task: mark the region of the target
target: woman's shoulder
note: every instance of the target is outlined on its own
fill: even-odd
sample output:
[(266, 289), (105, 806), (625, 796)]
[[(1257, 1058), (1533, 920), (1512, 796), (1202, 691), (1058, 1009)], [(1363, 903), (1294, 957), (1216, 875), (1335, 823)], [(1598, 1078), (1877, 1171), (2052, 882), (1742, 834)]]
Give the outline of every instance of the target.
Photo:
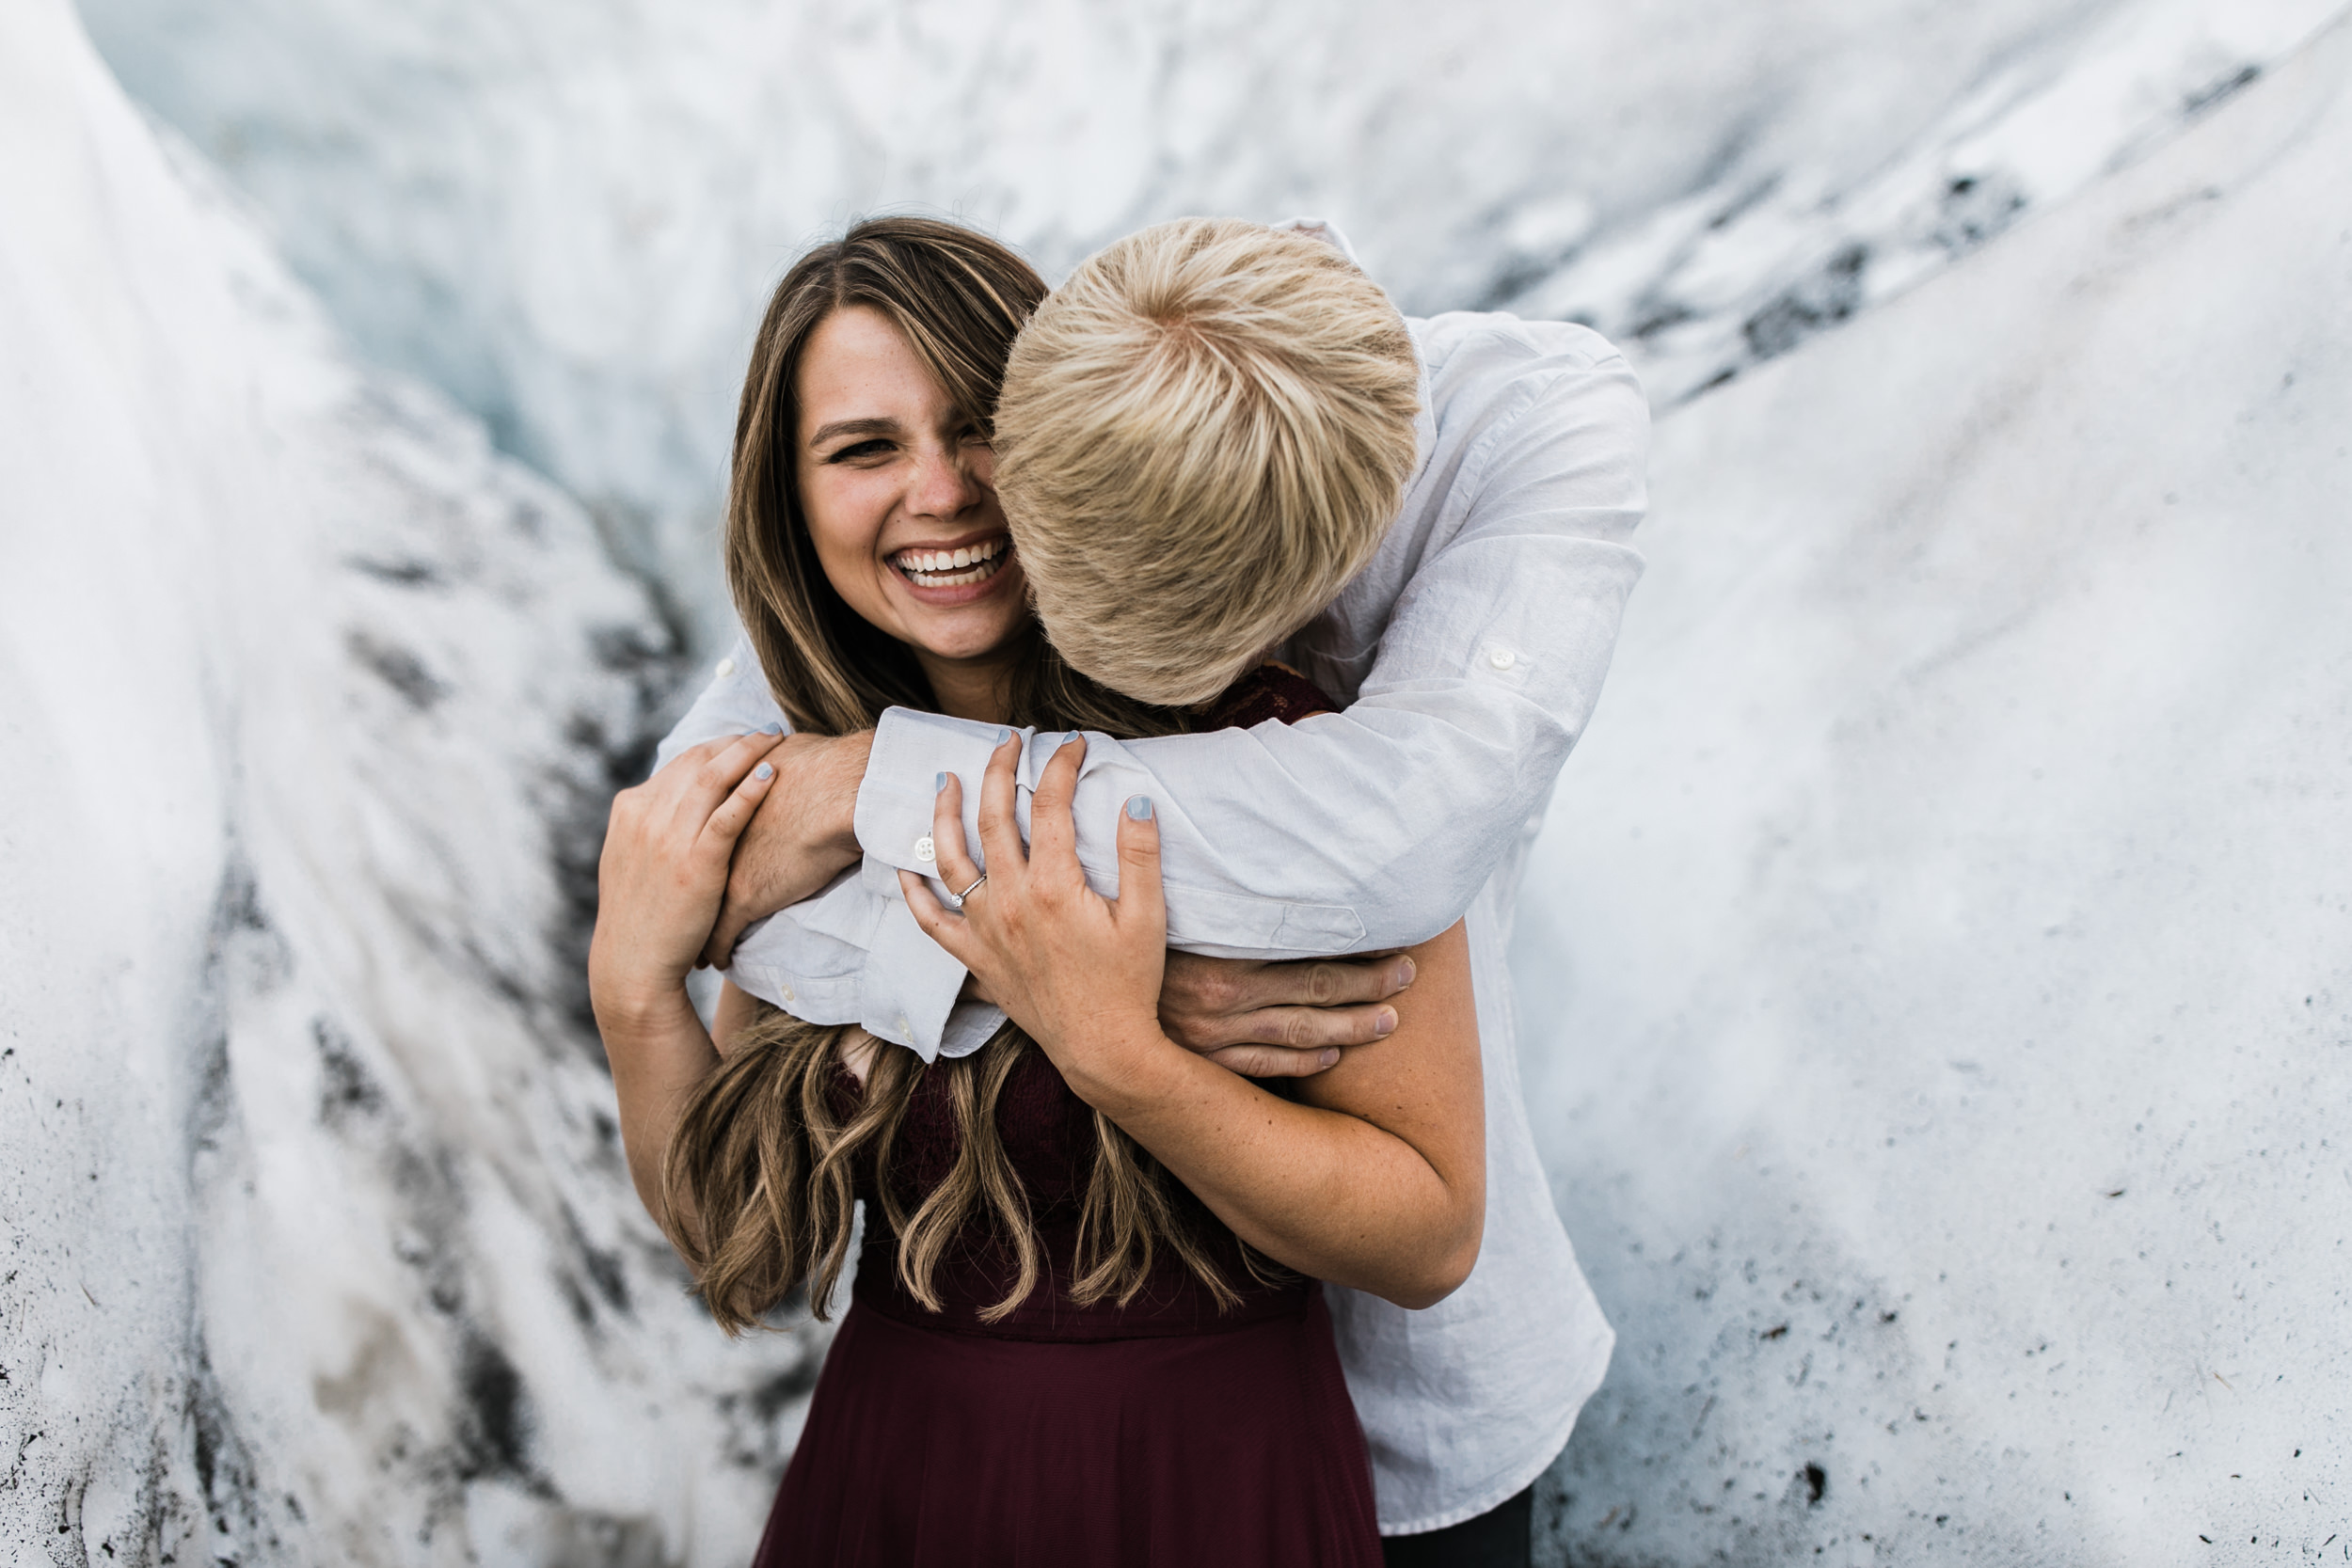
[(1252, 727), (1272, 719), (1288, 724), (1316, 714), (1338, 711), (1338, 704), (1311, 680), (1288, 666), (1270, 659), (1244, 674), (1214, 703), (1200, 727), (1205, 730)]

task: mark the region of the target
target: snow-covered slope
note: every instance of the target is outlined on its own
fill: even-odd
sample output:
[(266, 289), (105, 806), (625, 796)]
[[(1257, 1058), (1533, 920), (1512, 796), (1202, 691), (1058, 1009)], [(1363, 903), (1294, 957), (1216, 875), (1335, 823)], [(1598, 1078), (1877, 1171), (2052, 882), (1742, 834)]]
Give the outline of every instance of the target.
[(644, 730), (675, 676), (669, 633), (641, 588), (611, 568), (580, 508), (506, 458), (436, 393), (354, 370), (317, 310), (217, 182), (164, 145), (116, 87), (63, 0), (0, 7), (0, 1550), (8, 1562), (728, 1562), (746, 1556), (812, 1365), (804, 1337), (728, 1347), (697, 1313), (621, 1172), (598, 1048), (582, 1019), (582, 925), (605, 795), (643, 760)]
[(1120, 231), (1184, 212), (1324, 213), (1345, 224), (1377, 275), (1417, 311), (1498, 304), (1590, 318), (1638, 351), (1661, 403), (1755, 362), (1896, 291), (2125, 156), (2281, 55), (2342, 0), (1830, 0), (1417, 4), (1415, 0), (1158, 0), (1107, 7), (1067, 0), (851, 0), (822, 6), (699, 0), (553, 6), (539, 0), (84, 0), (97, 40), (134, 94), (176, 124), (273, 215), (295, 265), (371, 356), (437, 384), (488, 420), (501, 442), (590, 501), (615, 542), (658, 568), (702, 621), (721, 615), (712, 520), (744, 350), (762, 293), (796, 249), (854, 212), (923, 203), (985, 223), (1056, 271)]
[(1531, 868), (1517, 952), (1534, 1100), (1565, 1216), (1621, 1338), (1610, 1378), (1546, 1485), (1548, 1560), (1590, 1564), (1800, 1563), (2122, 1564), (2344, 1560), (2352, 1528), (2352, 25), (2342, 25), (2169, 147), (1925, 287), (1661, 424), (1645, 580), (1599, 716), (1570, 766)]
[[(818, 1339), (724, 1346), (692, 1311), (621, 1176), (578, 986), (593, 829), (675, 671), (666, 622), (597, 546), (656, 539), (678, 596), (708, 593), (707, 507), (756, 293), (808, 232), (870, 203), (957, 207), (1059, 263), (1120, 228), (1185, 208), (1332, 211), (1415, 307), (1502, 301), (1590, 314), (1639, 348), (1661, 398), (1739, 372), (1661, 422), (1655, 523), (1617, 673), (1541, 843), (1518, 940), (1531, 1085), (1569, 1222), (1622, 1337), (1613, 1373), (1542, 1497), (1549, 1562), (2254, 1562), (2352, 1552), (2346, 1093), (2352, 1083), (2352, 48), (2342, 28), (2281, 66), (2325, 0), (1636, 7), (605, 5), (88, 0), (117, 66), (255, 198), (337, 316), (333, 330), (221, 184), (124, 103), (56, 0), (0, 10), (0, 1555), (55, 1560), (739, 1562), (796, 1422)], [(432, 391), (353, 366), (340, 336), (434, 381), (597, 505), (595, 521)]]

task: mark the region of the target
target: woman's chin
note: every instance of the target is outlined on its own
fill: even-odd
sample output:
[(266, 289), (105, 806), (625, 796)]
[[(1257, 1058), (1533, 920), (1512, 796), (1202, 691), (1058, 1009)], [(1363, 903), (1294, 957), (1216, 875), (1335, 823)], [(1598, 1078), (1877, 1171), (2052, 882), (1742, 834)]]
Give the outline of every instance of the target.
[(981, 658), (1004, 650), (1029, 628), (1029, 617), (1017, 569), (1006, 569), (980, 582), (946, 587), (921, 587), (902, 579), (892, 587), (905, 640), (939, 657), (957, 659)]
[(1017, 592), (998, 598), (996, 594), (960, 604), (904, 603), (898, 619), (903, 639), (935, 658), (990, 658), (1009, 649), (1031, 628), (1027, 604)]

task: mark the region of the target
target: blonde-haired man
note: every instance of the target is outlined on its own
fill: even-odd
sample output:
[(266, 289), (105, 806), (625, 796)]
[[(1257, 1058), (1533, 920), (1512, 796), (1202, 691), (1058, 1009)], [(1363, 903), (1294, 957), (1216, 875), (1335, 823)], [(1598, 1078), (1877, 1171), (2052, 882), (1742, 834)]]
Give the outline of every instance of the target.
[(1375, 555), (1395, 518), (1416, 451), (1420, 364), (1404, 317), (1358, 265), (1329, 243), (1236, 220), (1187, 219), (1157, 226), (1115, 243), (1083, 263), (1040, 308), (1015, 341), (996, 415), (996, 488), (1040, 616), (1070, 663), (1116, 690), (1167, 705), (1212, 700), (1269, 649), (1327, 608)]
[[(1503, 945), (1533, 828), (1597, 698), (1640, 559), (1629, 542), (1645, 506), (1646, 404), (1623, 358), (1589, 329), (1477, 313), (1402, 319), (1328, 227), (1185, 219), (1115, 243), (1057, 290), (1017, 343), (997, 415), (998, 494), (1046, 630), (1072, 664), (1118, 689), (1175, 704), (1205, 700), (1272, 645), (1346, 708), (1295, 724), (1127, 742), (1090, 736), (1078, 795), (1081, 858), (1111, 892), (1116, 812), (1136, 793), (1157, 804), (1172, 947), (1162, 1016), (1174, 1038), (1249, 1074), (1314, 1071), (1383, 1029), (1381, 1002), (1411, 978), (1401, 960), (1345, 961), (1422, 942), (1467, 916), (1485, 1051), (1489, 1174), (1485, 1248), (1468, 1283), (1435, 1307), (1413, 1314), (1343, 1290), (1331, 1294), (1343, 1358), (1369, 1441), (1390, 1562), (1525, 1562), (1530, 1493), (1600, 1378), (1613, 1342), (1553, 1209), (1519, 1094)], [(916, 929), (895, 887), (898, 868), (928, 874), (935, 776), (982, 772), (994, 730), (895, 708), (870, 736), (787, 740), (774, 818), (747, 834), (712, 949), (739, 986), (817, 1022), (852, 1022), (929, 1056), (974, 1050), (995, 1026), (994, 1010), (959, 998), (964, 972)], [(741, 649), (663, 749), (779, 719)], [(1053, 752), (1047, 736), (1032, 739), (1025, 786)]]

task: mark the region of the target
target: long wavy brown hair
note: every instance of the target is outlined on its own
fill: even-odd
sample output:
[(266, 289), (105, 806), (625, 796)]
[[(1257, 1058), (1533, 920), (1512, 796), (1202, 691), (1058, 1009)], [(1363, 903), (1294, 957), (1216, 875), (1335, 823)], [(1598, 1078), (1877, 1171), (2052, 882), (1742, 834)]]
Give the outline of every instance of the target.
[[(673, 1231), (712, 1316), (734, 1335), (799, 1291), (821, 1319), (848, 1258), (858, 1162), (874, 1161), (883, 1221), (898, 1240), (898, 1273), (909, 1292), (935, 1311), (934, 1270), (952, 1239), (977, 1212), (1017, 1260), (1015, 1284), (984, 1316), (1000, 1319), (1032, 1292), (1045, 1273), (1033, 1215), (997, 1130), (997, 1101), (1020, 1056), (1037, 1047), (1010, 1022), (973, 1055), (926, 1064), (902, 1048), (874, 1050), (860, 1105), (846, 1120), (835, 1116), (828, 1090), (855, 1026), (816, 1026), (765, 1004), (691, 1099), (665, 1157), (663, 1188)], [(725, 533), (725, 567), (736, 607), (777, 700), (798, 732), (835, 736), (873, 727), (887, 705), (937, 706), (912, 652), (852, 612), (825, 578), (796, 491), (797, 370), (809, 337), (835, 310), (865, 305), (891, 319), (977, 432), (990, 436), (997, 392), (1014, 338), (1048, 291), (1027, 262), (983, 234), (932, 219), (892, 217), (864, 221), (800, 259), (775, 289), (755, 343), (739, 409)], [(1097, 1112), (1095, 1158), (1080, 1217), (1075, 1300), (1132, 1300), (1165, 1246), (1226, 1303), (1237, 1298), (1201, 1240), (1199, 1203), (1125, 1132)], [(1041, 635), (1031, 635), (1009, 678), (1011, 722), (1140, 737), (1185, 729), (1186, 715), (1122, 697), (1070, 669)], [(912, 1096), (928, 1075), (943, 1079), (961, 1139), (951, 1174), (929, 1194), (905, 1195), (889, 1177), (892, 1152)]]

